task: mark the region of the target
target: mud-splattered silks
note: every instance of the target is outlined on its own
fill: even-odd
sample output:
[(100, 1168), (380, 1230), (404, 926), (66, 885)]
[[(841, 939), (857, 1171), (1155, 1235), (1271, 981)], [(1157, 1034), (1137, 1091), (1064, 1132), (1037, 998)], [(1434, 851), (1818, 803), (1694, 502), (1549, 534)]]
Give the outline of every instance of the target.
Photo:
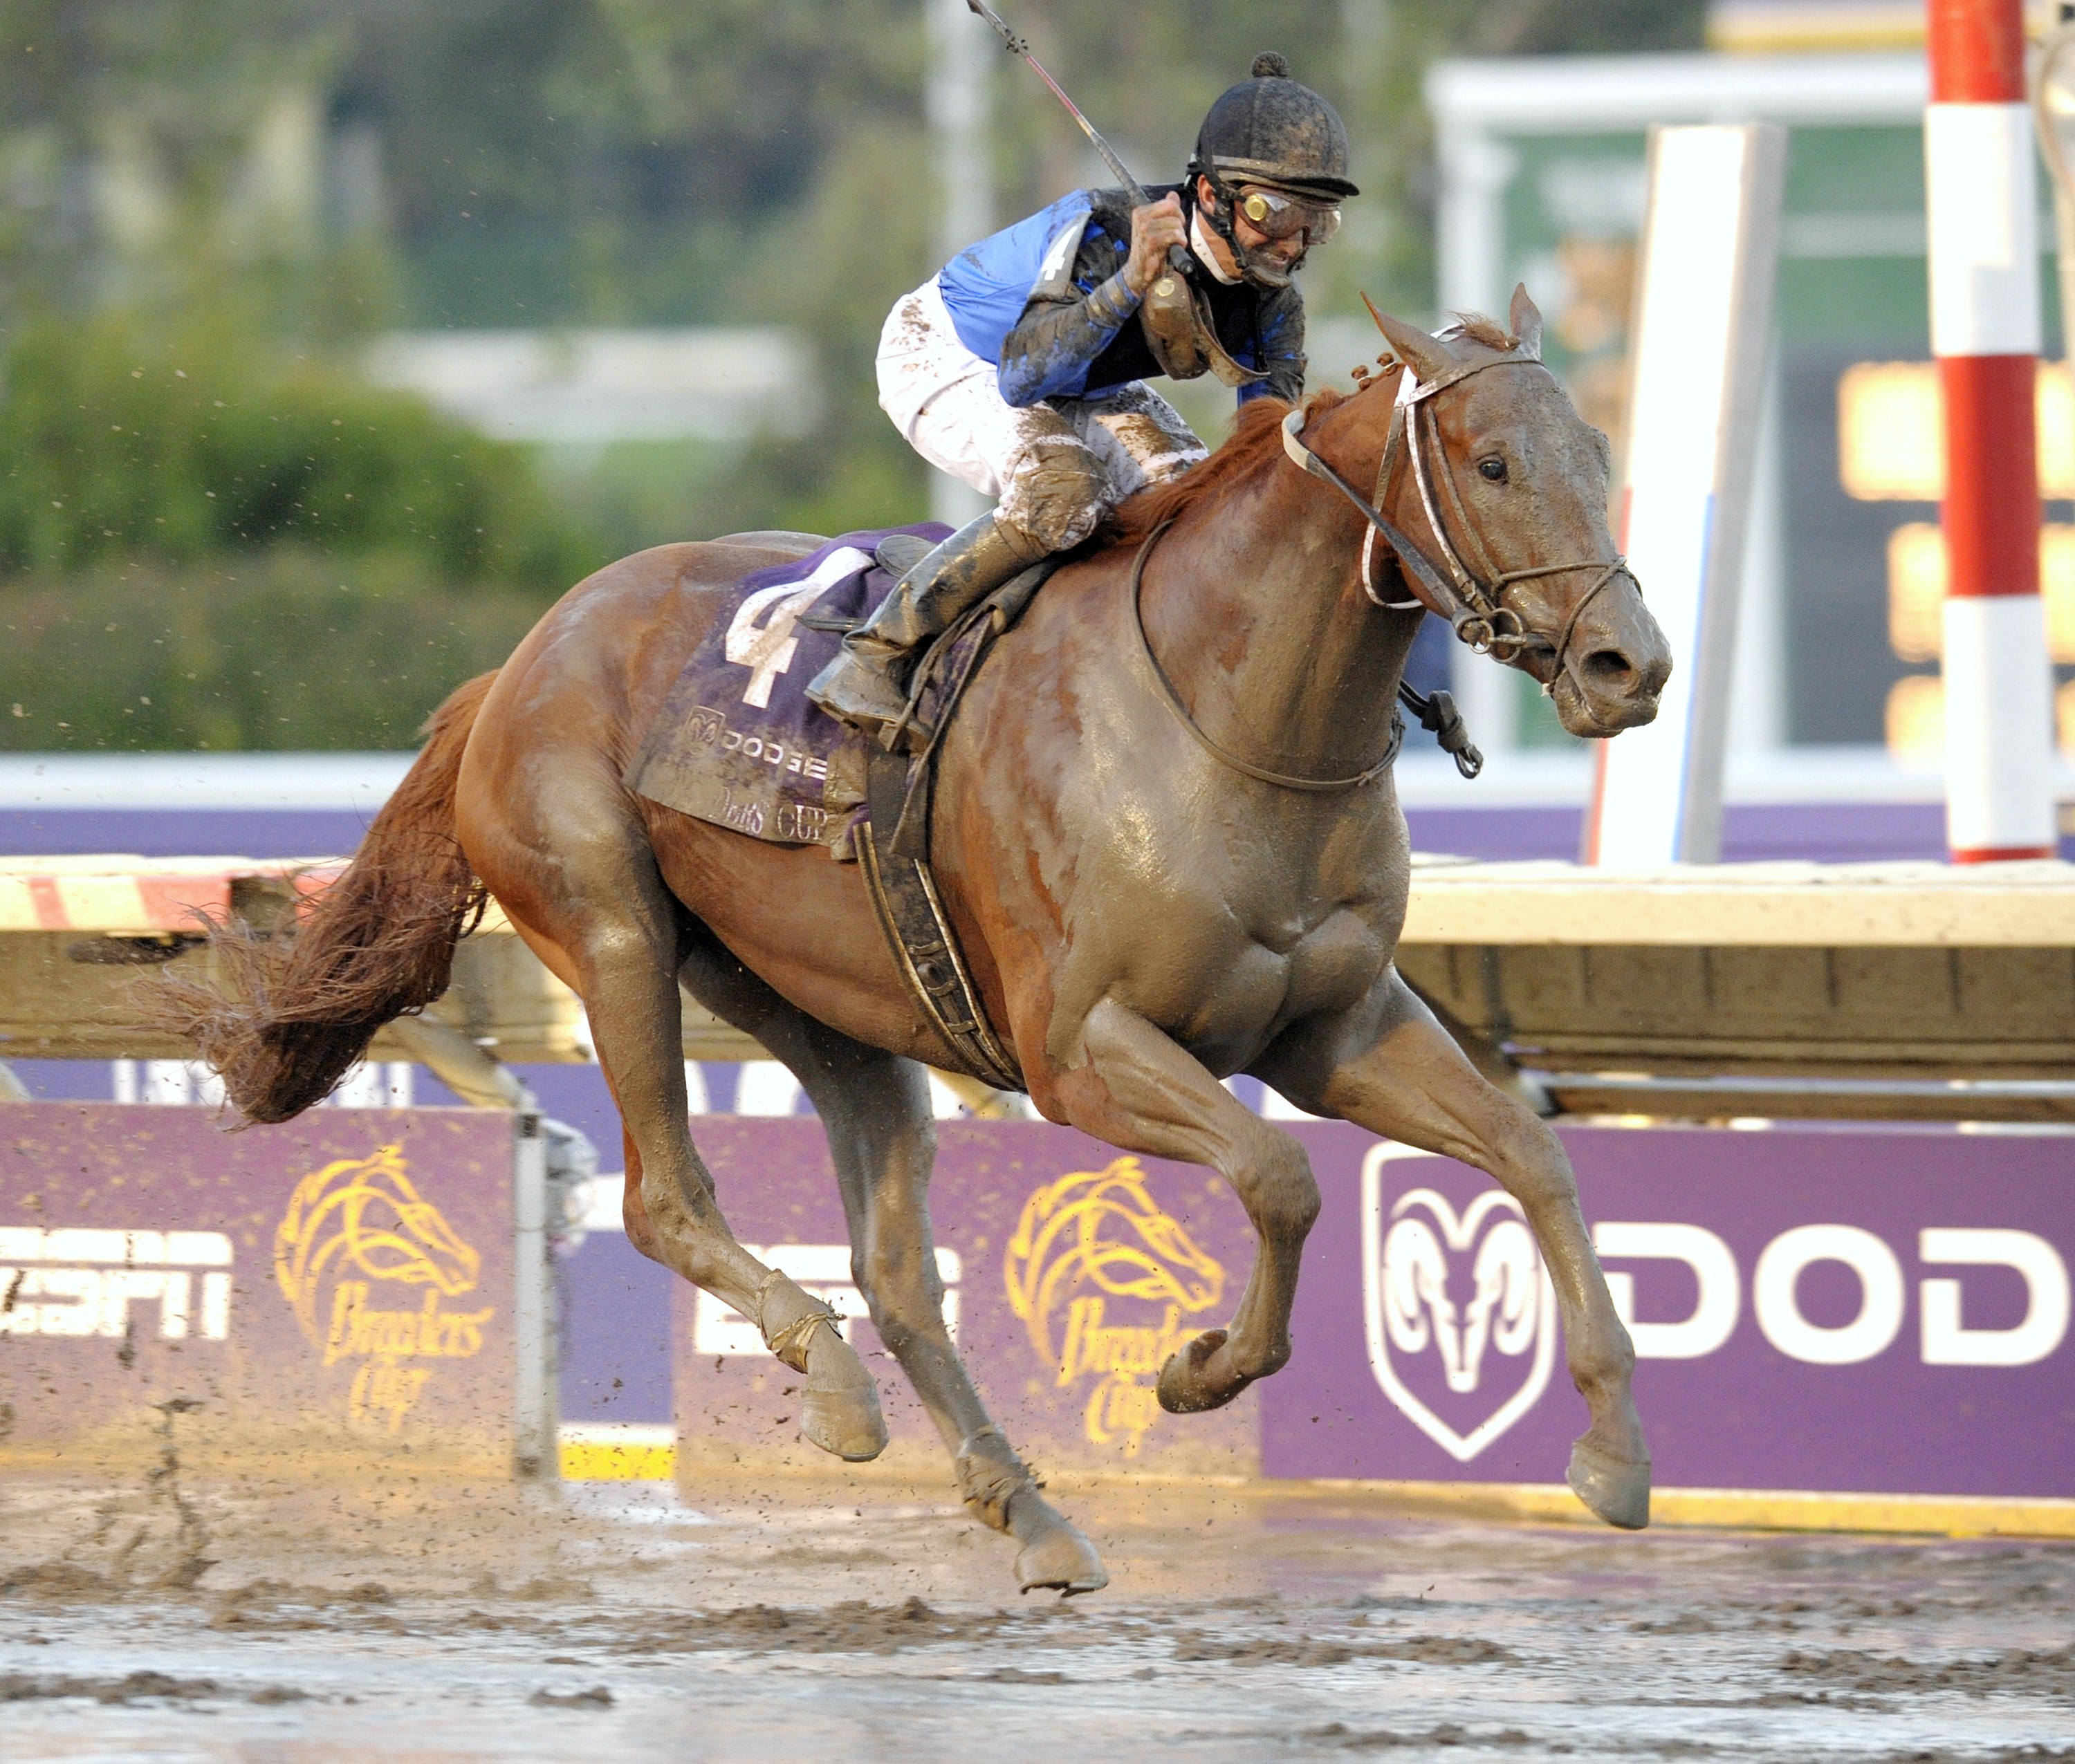
[(652, 723), (624, 778), (628, 787), (641, 796), (702, 819), (775, 843), (835, 846), (843, 839), (851, 810), (862, 800), (865, 751), (863, 739), (818, 710), (806, 697), (805, 686), (838, 652), (843, 627), (869, 616), (898, 579), (874, 559), (876, 545), (893, 534), (910, 534), (934, 545), (951, 529), (926, 524), (845, 533), (799, 560), (749, 574), (738, 584), (733, 613), (719, 619), (689, 660)]

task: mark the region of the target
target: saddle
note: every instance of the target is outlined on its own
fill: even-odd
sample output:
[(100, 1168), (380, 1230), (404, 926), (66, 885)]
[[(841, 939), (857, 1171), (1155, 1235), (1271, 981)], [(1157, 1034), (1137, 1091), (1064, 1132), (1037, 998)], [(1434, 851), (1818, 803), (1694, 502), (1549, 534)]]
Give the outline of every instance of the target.
[(859, 861), (875, 911), (916, 1003), (954, 1051), (953, 1065), (1000, 1089), (1022, 1087), (1016, 1063), (989, 1027), (939, 901), (928, 863), (930, 805), (940, 738), (992, 645), (1018, 618), (1055, 565), (1047, 559), (1013, 578), (960, 617), (918, 660), (903, 727), (911, 751), (891, 755), (811, 704), (805, 686), (842, 641), (949, 529), (929, 526), (862, 531), (828, 540), (809, 555), (751, 574), (738, 584), (733, 614), (719, 619), (685, 664), (623, 777), (637, 795), (752, 838), (791, 846), (820, 846), (837, 859)]

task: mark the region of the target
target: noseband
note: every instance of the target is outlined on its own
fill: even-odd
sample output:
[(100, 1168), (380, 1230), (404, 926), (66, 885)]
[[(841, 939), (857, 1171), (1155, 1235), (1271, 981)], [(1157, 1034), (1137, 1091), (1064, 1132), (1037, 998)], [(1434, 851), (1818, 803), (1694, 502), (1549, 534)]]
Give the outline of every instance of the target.
[[(1423, 604), (1448, 619), (1458, 638), (1476, 651), (1509, 661), (1520, 660), (1548, 690), (1567, 665), (1571, 641), (1585, 609), (1616, 577), (1625, 576), (1641, 590), (1623, 556), (1499, 571), (1461, 497), (1440, 434), (1434, 400), (1440, 392), (1490, 367), (1543, 365), (1535, 357), (1518, 354), (1458, 366), (1435, 380), (1420, 382), (1409, 363), (1404, 365), (1373, 501), (1298, 440), (1306, 412), (1294, 408), (1282, 424), (1285, 449), (1294, 464), (1339, 490), (1369, 522), (1361, 560), (1363, 586), (1373, 602), (1404, 611)], [(1505, 591), (1515, 582), (1588, 569), (1600, 574), (1573, 605), (1555, 641), (1530, 629), (1517, 611), (1504, 604)], [(1382, 513), (1401, 449), (1409, 456), (1423, 510), (1448, 572), (1445, 577), (1423, 551)], [(1427, 594), (1413, 602), (1382, 602), (1371, 586), (1373, 545), (1379, 533)], [(1483, 577), (1473, 570), (1452, 537), (1435, 491), (1437, 482), (1446, 495), (1459, 528), (1485, 567)]]

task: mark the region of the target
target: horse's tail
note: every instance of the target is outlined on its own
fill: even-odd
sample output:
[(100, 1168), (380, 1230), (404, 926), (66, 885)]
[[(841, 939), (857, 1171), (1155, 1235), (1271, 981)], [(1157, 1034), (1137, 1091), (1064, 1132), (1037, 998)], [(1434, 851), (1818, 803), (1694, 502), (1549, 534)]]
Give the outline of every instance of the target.
[(209, 939), (222, 988), (169, 974), (159, 983), (151, 1014), (156, 1025), (188, 1039), (222, 1079), (229, 1100), (249, 1121), (286, 1121), (323, 1099), (363, 1054), (377, 1030), (394, 1018), (429, 1005), (448, 988), (455, 946), (479, 916), (486, 896), (456, 834), (456, 789), (464, 747), (495, 674), (463, 684), (431, 716), (421, 753), (371, 825), (350, 865), (331, 884), (299, 904), (290, 923), (271, 935), (238, 920), (213, 928)]

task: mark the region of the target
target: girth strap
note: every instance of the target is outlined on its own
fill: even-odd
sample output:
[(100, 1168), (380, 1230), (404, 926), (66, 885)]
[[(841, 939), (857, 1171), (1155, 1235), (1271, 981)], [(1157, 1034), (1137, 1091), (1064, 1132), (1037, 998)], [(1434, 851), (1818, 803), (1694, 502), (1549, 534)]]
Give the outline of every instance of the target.
[[(861, 868), (872, 905), (912, 996), (932, 1026), (955, 1053), (963, 1070), (1000, 1089), (1020, 1091), (1025, 1087), (1017, 1062), (992, 1032), (941, 902), (927, 859), (901, 855), (893, 849), (891, 835), (908, 799), (910, 762), (905, 756), (873, 752), (868, 775), (868, 821), (856, 834)], [(913, 763), (924, 768), (930, 763), (927, 757)]]

